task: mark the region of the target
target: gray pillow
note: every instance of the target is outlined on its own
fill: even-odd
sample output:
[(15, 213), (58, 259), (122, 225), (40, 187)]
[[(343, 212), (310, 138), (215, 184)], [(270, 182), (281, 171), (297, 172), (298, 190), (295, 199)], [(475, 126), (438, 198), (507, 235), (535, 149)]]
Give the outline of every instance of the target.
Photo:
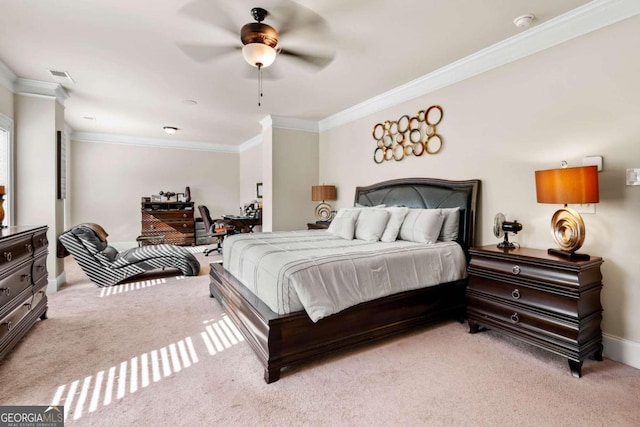
[(333, 219), (329, 228), (328, 232), (338, 237), (348, 240), (353, 240), (355, 231), (356, 221), (355, 217), (349, 216), (344, 216), (340, 217), (337, 217)]
[(444, 208), (440, 209), (444, 216), (444, 220), (440, 234), (438, 238), (439, 241), (456, 241), (458, 237), (459, 229), (459, 220), (460, 210), (459, 206), (454, 208)]
[(356, 222), (356, 226), (355, 235), (356, 239), (373, 242), (380, 240), (389, 219), (390, 214), (387, 210), (379, 208), (364, 208), (360, 213)]
[(420, 243), (424, 243), (431, 244), (436, 242), (440, 233), (444, 219), (444, 215), (440, 209), (409, 209), (400, 230), (400, 239)]

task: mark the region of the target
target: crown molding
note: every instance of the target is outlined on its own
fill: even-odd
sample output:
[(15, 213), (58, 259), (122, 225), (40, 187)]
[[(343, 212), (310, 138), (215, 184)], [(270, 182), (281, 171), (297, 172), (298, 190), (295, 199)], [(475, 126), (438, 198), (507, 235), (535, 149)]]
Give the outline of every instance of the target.
[(14, 84), (18, 77), (5, 63), (0, 60), (0, 85), (1, 85), (11, 92), (14, 92)]
[(64, 106), (64, 102), (69, 98), (69, 94), (64, 87), (57, 83), (46, 82), (18, 77), (14, 83), (14, 93), (20, 95), (53, 98), (62, 106)]
[(640, 13), (640, 0), (595, 0), (555, 18), (535, 26), (524, 32), (486, 48), (405, 84), (383, 93), (319, 121), (318, 125), (320, 133), (346, 124), (399, 104), (419, 97), (538, 52), (636, 15)]
[(142, 146), (144, 147), (165, 148), (200, 151), (228, 153), (239, 153), (239, 147), (220, 144), (215, 144), (197, 141), (176, 140), (174, 139), (170, 140), (129, 136), (123, 135), (83, 132), (72, 132), (71, 137), (72, 141), (84, 142), (101, 143)]
[(262, 141), (262, 135), (258, 135), (246, 141), (239, 146), (239, 152), (243, 152), (248, 150), (254, 147), (261, 145)]

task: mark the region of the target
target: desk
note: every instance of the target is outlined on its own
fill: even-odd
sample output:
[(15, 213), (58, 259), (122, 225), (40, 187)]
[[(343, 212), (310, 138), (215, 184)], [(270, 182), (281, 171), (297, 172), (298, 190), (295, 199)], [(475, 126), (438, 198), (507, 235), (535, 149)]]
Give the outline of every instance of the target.
[(225, 215), (223, 218), (228, 221), (231, 225), (242, 233), (252, 233), (255, 226), (262, 224), (261, 217), (253, 216), (243, 216), (229, 215)]

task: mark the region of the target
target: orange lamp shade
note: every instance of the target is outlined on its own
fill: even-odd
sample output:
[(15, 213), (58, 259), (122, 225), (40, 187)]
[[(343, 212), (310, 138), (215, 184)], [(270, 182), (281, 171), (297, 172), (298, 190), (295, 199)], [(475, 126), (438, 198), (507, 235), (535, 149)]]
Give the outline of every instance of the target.
[(312, 186), (312, 201), (336, 200), (336, 187), (332, 185), (320, 185), (316, 186)]
[(547, 170), (535, 171), (537, 203), (560, 204), (574, 204), (599, 203), (599, 191), (598, 170), (597, 166), (584, 166), (582, 167), (566, 168)]

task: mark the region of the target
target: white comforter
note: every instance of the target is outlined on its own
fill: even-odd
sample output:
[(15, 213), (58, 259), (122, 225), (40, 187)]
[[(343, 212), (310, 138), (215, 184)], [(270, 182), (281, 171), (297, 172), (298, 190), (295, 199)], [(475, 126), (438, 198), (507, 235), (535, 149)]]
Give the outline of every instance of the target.
[(360, 240), (344, 240), (329, 233), (325, 230), (300, 231), (246, 234), (240, 234), (228, 237), (224, 242), (223, 266), (276, 313), (285, 314), (305, 309), (313, 322), (357, 304), (400, 292), (457, 280), (466, 277), (466, 260), (461, 247), (456, 242), (445, 242), (430, 245), (399, 240), (392, 243), (377, 242), (373, 243)]

